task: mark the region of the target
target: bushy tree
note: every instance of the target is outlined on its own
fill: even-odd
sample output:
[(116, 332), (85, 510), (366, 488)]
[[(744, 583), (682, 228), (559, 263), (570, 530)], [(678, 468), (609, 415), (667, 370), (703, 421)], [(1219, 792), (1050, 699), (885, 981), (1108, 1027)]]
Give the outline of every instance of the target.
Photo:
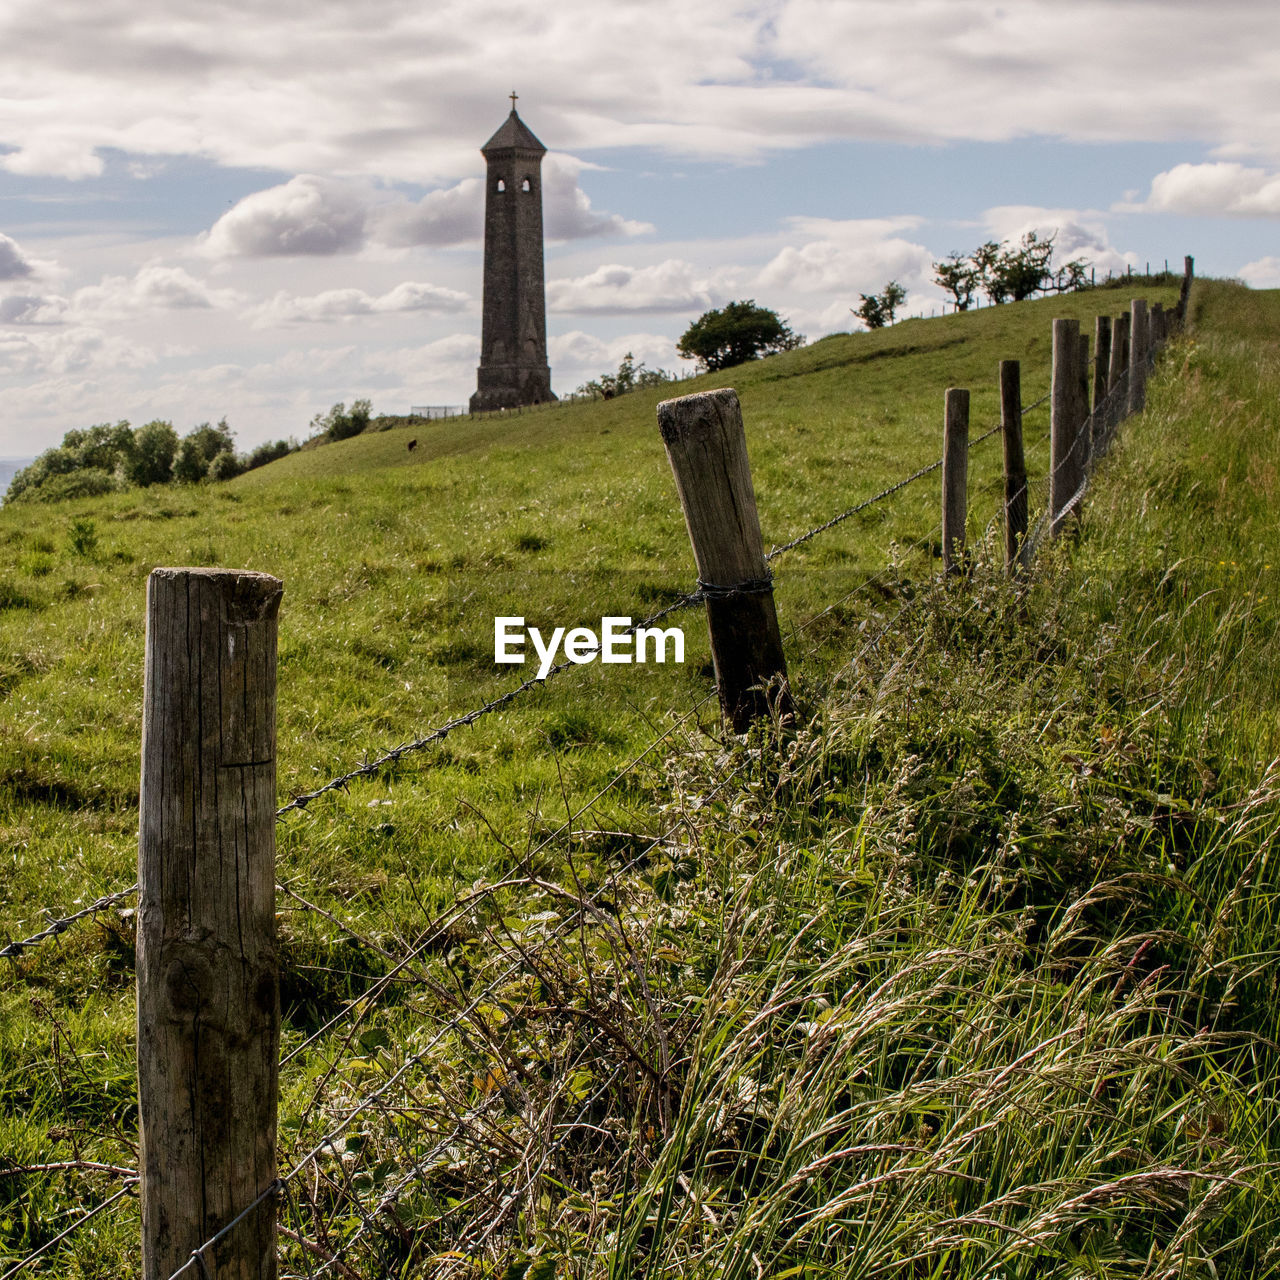
[(195, 427), (183, 437), (179, 445), (173, 468), (173, 478), (181, 483), (194, 484), (201, 482), (208, 476), (210, 467), (216, 458), (225, 453), (234, 454), (234, 433), (224, 417), (215, 427), (206, 422)]
[(67, 431), (60, 445), (45, 451), (13, 477), (5, 495), (5, 502), (29, 500), (53, 501), (68, 497), (96, 495), (121, 487), (120, 475), (135, 452), (135, 436), (127, 421)]
[[(247, 461), (236, 456), (232, 431), (224, 417), (215, 427), (206, 422), (194, 428), (180, 439), (171, 422), (156, 419), (133, 430), (127, 421), (67, 431), (60, 446), (46, 451), (14, 477), (5, 496), (6, 501), (40, 500), (49, 501), (101, 494), (132, 486), (142, 487), (171, 482), (197, 483), (209, 476), (214, 461), (225, 456), (231, 460), (218, 466), (217, 478), (226, 478), (245, 469)], [(283, 441), (267, 448), (288, 452), (293, 446)]]
[(1035, 231), (1028, 231), (1017, 243), (986, 241), (967, 257), (954, 252), (943, 261), (934, 263), (934, 281), (953, 297), (958, 310), (967, 310), (979, 286), (993, 304), (1024, 300), (1040, 293), (1073, 291), (1085, 287), (1088, 264), (1085, 259), (1074, 259), (1055, 269), (1052, 264), (1057, 231), (1042, 237)]
[(896, 309), (906, 300), (906, 291), (897, 281), (890, 281), (881, 293), (872, 295), (860, 294), (860, 307), (851, 309), (854, 315), (865, 323), (868, 329), (878, 329), (892, 324), (896, 317)]
[(935, 283), (952, 297), (957, 311), (968, 311), (980, 282), (979, 271), (972, 261), (959, 252), (953, 251), (942, 261), (933, 263)]
[(297, 449), (295, 441), (282, 439), (276, 441), (262, 444), (253, 449), (245, 460), (245, 470), (250, 470), (258, 468), (285, 456)]
[(685, 358), (695, 360), (706, 370), (711, 371), (732, 367), (771, 353), (793, 349), (804, 344), (804, 335), (794, 334), (773, 310), (757, 306), (752, 299), (727, 303), (724, 308), (706, 312), (688, 328), (677, 344), (677, 350)]
[(991, 278), (1001, 294), (1001, 301), (1008, 299), (1015, 301), (1025, 300), (1046, 289), (1051, 281), (1050, 265), (1053, 253), (1056, 232), (1041, 240), (1035, 231), (1028, 231), (1021, 239), (1019, 245), (1002, 248), (991, 270)]
[(208, 467), (207, 477), (210, 481), (215, 482), (230, 480), (243, 473), (245, 469), (244, 461), (233, 451), (223, 451), (214, 456)]
[(135, 434), (127, 421), (123, 420), (113, 425), (101, 424), (84, 429), (72, 429), (64, 435), (62, 447), (74, 454), (76, 468), (91, 468), (113, 473), (127, 461), (135, 449)]
[(332, 441), (346, 439), (362, 433), (369, 425), (372, 406), (369, 399), (356, 399), (348, 412), (344, 401), (334, 404), (326, 414), (316, 414), (312, 421), (313, 436), (322, 436)]
[(170, 422), (154, 420), (133, 431), (133, 452), (124, 462), (122, 470), (124, 479), (130, 484), (140, 487), (169, 482), (173, 477), (173, 462), (178, 449), (178, 435)]

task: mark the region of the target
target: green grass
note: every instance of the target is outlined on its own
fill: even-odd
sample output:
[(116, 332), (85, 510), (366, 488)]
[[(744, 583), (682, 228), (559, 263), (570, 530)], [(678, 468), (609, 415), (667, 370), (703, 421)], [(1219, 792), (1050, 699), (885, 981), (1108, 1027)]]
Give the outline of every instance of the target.
[[(360, 942), (282, 898), (287, 1049), (339, 1012), (460, 897), (469, 901), (376, 1008), (356, 1004), (357, 1031), (313, 1044), (284, 1070), (284, 1151), (305, 1150), (337, 1110), (431, 1045), (410, 1113), (376, 1108), (284, 1217), (311, 1240), (353, 1238), (346, 1262), (361, 1275), (419, 1274), (463, 1246), (493, 1275), (528, 1254), (562, 1257), (562, 1274), (1018, 1276), (1279, 1275), (1272, 1220), (1277, 1018), (1274, 952), (1275, 595), (1268, 590), (1280, 377), (1277, 295), (1200, 285), (1195, 338), (1176, 343), (1091, 497), (1081, 540), (1054, 552), (1025, 600), (980, 568), (974, 594), (921, 592), (935, 571), (936, 476), (778, 562), (779, 610), (787, 633), (890, 564), (880, 590), (853, 597), (787, 640), (806, 728), (789, 744), (722, 742), (710, 705), (705, 635), (692, 613), (685, 668), (584, 668), (396, 771), (280, 824), (281, 878), (352, 926)], [(229, 485), (0, 510), (8, 567), (0, 581), (0, 823), (5, 827), (4, 927), (16, 937), (40, 927), (40, 907), (66, 908), (133, 879), (144, 578), (155, 564), (223, 564), (281, 575), (280, 760), (282, 799), (509, 686), (491, 665), (493, 614), (524, 613), (535, 623), (644, 612), (692, 584), (688, 546), (655, 426), (653, 392), (474, 423), (420, 423), (293, 455)], [(680, 389), (734, 384), (741, 395), (766, 543), (780, 543), (939, 454), (944, 387), (970, 386), (974, 435), (996, 419), (996, 362), (1022, 358), (1025, 403), (1047, 390), (1049, 318), (1121, 310), (1121, 295), (1103, 290), (826, 340)], [(4, 979), (2, 1157), (19, 1163), (133, 1162), (131, 922), (115, 918), (44, 947)], [(0, 1180), (10, 1204), (0, 1240), (14, 1257), (112, 1184), (108, 1174), (51, 1171)], [(48, 1263), (47, 1275), (131, 1275), (128, 1212)], [(991, 440), (971, 464), (972, 534), (978, 545), (999, 501), (999, 449)], [(576, 822), (572, 841), (544, 839), (661, 731), (672, 736)], [(352, 1186), (371, 1204), (427, 1160), (373, 1227), (348, 1214)], [(1027, 419), (1032, 477), (1044, 477), (1048, 412)], [(434, 1043), (438, 1027), (480, 991), (481, 1008)], [(522, 1191), (503, 1219), (485, 1188)], [(672, 839), (626, 872), (653, 833)]]

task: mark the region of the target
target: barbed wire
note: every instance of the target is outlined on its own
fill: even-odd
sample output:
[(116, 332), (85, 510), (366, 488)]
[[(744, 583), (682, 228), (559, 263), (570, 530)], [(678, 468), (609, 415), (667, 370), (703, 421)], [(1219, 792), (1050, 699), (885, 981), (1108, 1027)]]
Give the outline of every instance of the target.
[[(465, 1007), (444, 1022), (424, 1047), (408, 1057), (387, 1079), (356, 1102), (334, 1126), (282, 1175), (271, 1182), (232, 1220), (192, 1251), (191, 1257), (169, 1276), (167, 1280), (179, 1280), (192, 1266), (207, 1267), (203, 1255), (231, 1233), (234, 1228), (268, 1200), (276, 1196), (327, 1148), (331, 1148), (352, 1123), (377, 1103), (414, 1068), (424, 1061), (449, 1032), (456, 1029), (493, 995), (500, 985), (519, 972), (525, 961), (522, 957), (507, 966), (466, 1003)], [(687, 819), (682, 815), (625, 865), (615, 870), (595, 892), (580, 900), (579, 908), (549, 932), (544, 944), (577, 926), (579, 918), (587, 908), (615, 890), (619, 877), (642, 865), (652, 851), (662, 846)], [(718, 781), (700, 800), (699, 807), (704, 807), (752, 762), (749, 755)]]
[(16, 959), (26, 950), (63, 933), (80, 921), (107, 910), (135, 894), (139, 889), (136, 881), (131, 887), (105, 895), (80, 910), (67, 916), (51, 920), (46, 928), (29, 937), (7, 943), (0, 951), (0, 958)]

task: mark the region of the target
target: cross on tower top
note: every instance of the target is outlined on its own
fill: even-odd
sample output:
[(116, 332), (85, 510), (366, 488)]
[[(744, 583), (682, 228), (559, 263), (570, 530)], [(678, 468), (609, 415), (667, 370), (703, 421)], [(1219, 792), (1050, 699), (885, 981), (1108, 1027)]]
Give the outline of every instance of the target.
[(513, 90), (511, 94), (509, 95), (512, 102), (512, 111), (515, 112), (516, 108), (515, 104), (518, 96), (514, 90)]

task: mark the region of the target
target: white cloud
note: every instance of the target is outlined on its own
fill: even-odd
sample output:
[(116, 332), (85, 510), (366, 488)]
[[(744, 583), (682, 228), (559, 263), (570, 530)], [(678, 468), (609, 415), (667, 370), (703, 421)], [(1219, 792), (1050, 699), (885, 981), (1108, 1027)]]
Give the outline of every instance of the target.
[(27, 278), (34, 273), (33, 265), (19, 245), (7, 235), (0, 233), (0, 281), (9, 281)]
[(374, 236), (389, 246), (450, 245), (480, 240), (483, 235), (484, 181), (478, 178), (468, 178), (453, 186), (430, 192), (417, 202), (402, 200), (382, 206), (374, 211)]
[(618, 264), (606, 264), (583, 276), (550, 280), (547, 284), (547, 305), (550, 312), (590, 314), (619, 314), (633, 312), (685, 312), (710, 308), (723, 295), (716, 285), (687, 261), (669, 259), (651, 266), (635, 267)]
[(15, 294), (0, 298), (0, 324), (13, 325), (49, 325), (62, 323), (67, 309), (67, 300), (56, 295), (50, 296)]
[(154, 364), (161, 354), (154, 349), (122, 334), (108, 333), (93, 326), (76, 326), (52, 331), (0, 335), (0, 370), (15, 375), (64, 375), (95, 371), (138, 370)]
[(156, 311), (225, 308), (232, 306), (240, 299), (234, 290), (212, 288), (183, 269), (152, 264), (142, 268), (132, 277), (106, 276), (99, 284), (78, 289), (71, 298), (70, 309), (78, 314), (101, 313), (115, 315), (151, 313)]
[(254, 193), (240, 201), (214, 224), (203, 245), (206, 252), (215, 257), (261, 257), (306, 255), (330, 255), (357, 250), (363, 243), (366, 218), (366, 201), (353, 185), (310, 174), (300, 174), (286, 183)]
[(1258, 289), (1271, 289), (1280, 288), (1280, 257), (1268, 256), (1248, 263), (1237, 273), (1250, 287)]
[(619, 215), (594, 211), (589, 199), (578, 183), (578, 177), (585, 165), (571, 157), (553, 153), (544, 158), (543, 166), (544, 230), (549, 240), (572, 240), (619, 235), (632, 236), (654, 231), (652, 224), (625, 219)]
[(27, 176), (49, 176), (75, 180), (98, 176), (104, 169), (103, 161), (95, 152), (95, 144), (91, 141), (52, 134), (31, 137), (15, 150), (0, 156), (0, 168), (16, 175)]
[(457, 312), (466, 308), (472, 299), (466, 293), (421, 282), (403, 282), (382, 295), (372, 295), (359, 288), (333, 289), (309, 296), (297, 296), (279, 292), (271, 299), (251, 309), (247, 313), (254, 328), (262, 329), (297, 323), (340, 321), (382, 313), (426, 311), (437, 313)]
[(780, 0), (748, 5), (739, 0), (651, 0), (643, 5), (577, 0), (514, 9), (506, 0), (387, 0), (373, 9), (327, 0), (306, 5), (150, 6), (141, 18), (134, 0), (12, 0), (0, 9), (0, 98), (22, 105), (5, 117), (0, 165), (12, 172), (86, 176), (100, 171), (102, 147), (136, 156), (198, 154), (222, 164), (286, 172), (346, 173), (427, 184), (477, 172), (476, 141), (495, 129), (514, 72), (535, 131), (566, 149), (644, 146), (695, 155), (741, 156), (835, 138), (926, 140), (1044, 135), (1084, 139), (1194, 139), (1210, 145), (1280, 147), (1280, 102), (1273, 90), (1280, 14), (1259, 0), (1117, 4), (1114, 0), (1026, 0), (1000, 5), (974, 0)]
[(756, 283), (763, 289), (809, 293), (842, 293), (849, 304), (856, 304), (858, 292), (876, 293), (891, 279), (909, 287), (922, 283), (931, 273), (932, 255), (928, 249), (895, 233), (917, 227), (921, 219), (906, 216), (886, 219), (842, 220), (795, 218), (789, 220), (790, 231), (807, 238), (804, 243), (783, 248), (759, 273)]
[(1137, 207), (1146, 211), (1215, 216), (1280, 217), (1280, 175), (1233, 162), (1216, 162), (1200, 164), (1183, 163), (1157, 175), (1152, 181), (1149, 195), (1145, 203)]
[[(398, 248), (479, 243), (484, 235), (484, 180), (469, 177), (452, 186), (431, 191), (415, 202), (362, 183), (304, 174), (244, 198), (216, 222), (204, 240), (204, 253), (217, 257), (325, 256), (357, 252), (372, 244)], [(545, 235), (551, 240), (573, 240), (611, 235), (634, 235), (653, 230), (651, 225), (596, 211), (576, 180), (585, 165), (572, 157), (552, 155), (544, 160), (543, 205)]]

